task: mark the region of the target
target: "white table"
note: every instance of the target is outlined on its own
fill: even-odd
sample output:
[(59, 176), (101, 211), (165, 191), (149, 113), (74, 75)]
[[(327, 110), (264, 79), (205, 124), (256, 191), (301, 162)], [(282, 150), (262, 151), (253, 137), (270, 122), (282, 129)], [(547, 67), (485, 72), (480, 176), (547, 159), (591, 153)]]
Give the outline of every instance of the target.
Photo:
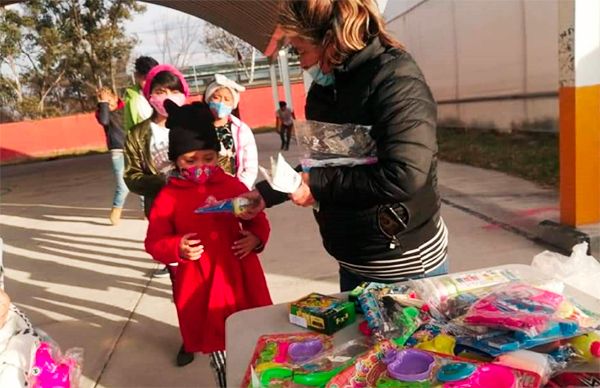
[[(311, 331), (289, 323), (289, 302), (275, 305), (242, 311), (232, 315), (226, 321), (227, 378), (227, 384), (231, 387), (240, 387), (246, 370), (249, 364), (258, 339), (261, 335), (283, 333), (293, 333)], [(509, 269), (520, 272), (521, 278), (528, 279), (538, 278), (539, 274), (535, 273), (529, 265), (511, 264), (496, 267), (484, 268), (455, 274), (443, 275), (445, 276), (462, 275), (466, 273), (495, 269)], [(339, 345), (363, 335), (357, 329), (362, 316), (358, 315), (356, 323), (350, 325), (334, 334), (334, 345)], [(578, 301), (593, 311), (600, 313), (600, 299), (580, 292), (567, 286), (564, 294), (577, 297)]]

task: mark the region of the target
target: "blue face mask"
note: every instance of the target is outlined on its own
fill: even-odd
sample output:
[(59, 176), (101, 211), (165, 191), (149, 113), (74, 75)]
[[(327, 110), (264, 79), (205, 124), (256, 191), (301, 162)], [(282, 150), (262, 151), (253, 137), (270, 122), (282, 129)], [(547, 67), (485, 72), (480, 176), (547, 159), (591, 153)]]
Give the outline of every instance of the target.
[(333, 72), (326, 74), (322, 71), (319, 63), (317, 63), (312, 66), (305, 71), (310, 75), (314, 82), (322, 86), (329, 86), (334, 84), (334, 77)]
[(208, 105), (212, 112), (220, 119), (228, 117), (231, 113), (233, 109), (233, 108), (221, 102), (215, 102), (211, 101)]

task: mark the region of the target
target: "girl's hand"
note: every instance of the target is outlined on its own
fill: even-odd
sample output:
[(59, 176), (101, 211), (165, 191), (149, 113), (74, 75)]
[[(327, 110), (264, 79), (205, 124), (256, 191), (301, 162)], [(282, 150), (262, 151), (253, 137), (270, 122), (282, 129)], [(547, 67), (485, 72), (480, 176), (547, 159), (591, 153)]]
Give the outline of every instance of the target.
[(261, 243), (260, 239), (255, 235), (249, 231), (243, 230), (241, 232), (242, 238), (236, 241), (232, 247), (234, 254), (240, 258), (240, 259), (244, 257), (258, 247)]
[(309, 173), (302, 173), (302, 182), (300, 186), (294, 193), (290, 194), (290, 198), (295, 204), (300, 206), (307, 207), (314, 205), (316, 201), (312, 195), (308, 182), (309, 182)]
[(201, 240), (196, 240), (190, 239), (197, 234), (195, 233), (188, 233), (182, 237), (179, 246), (179, 256), (184, 259), (193, 260), (198, 260), (201, 256), (204, 251), (204, 247), (201, 244)]

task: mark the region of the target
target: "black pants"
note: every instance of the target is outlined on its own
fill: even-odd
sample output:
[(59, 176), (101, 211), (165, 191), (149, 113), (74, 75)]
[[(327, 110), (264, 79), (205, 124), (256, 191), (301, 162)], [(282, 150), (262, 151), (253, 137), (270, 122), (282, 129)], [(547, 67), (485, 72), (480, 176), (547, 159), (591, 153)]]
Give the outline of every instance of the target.
[(281, 149), (289, 150), (290, 141), (293, 125), (283, 125), (282, 123), (280, 130), (281, 145)]

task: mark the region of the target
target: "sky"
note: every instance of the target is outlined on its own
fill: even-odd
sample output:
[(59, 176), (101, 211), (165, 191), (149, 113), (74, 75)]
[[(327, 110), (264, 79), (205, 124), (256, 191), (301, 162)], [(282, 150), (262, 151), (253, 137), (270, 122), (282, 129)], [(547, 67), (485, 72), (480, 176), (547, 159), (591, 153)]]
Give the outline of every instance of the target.
[[(133, 58), (142, 55), (147, 55), (153, 57), (160, 62), (169, 62), (169, 58), (165, 51), (158, 42), (164, 39), (164, 31), (165, 27), (169, 29), (168, 36), (174, 41), (181, 41), (179, 38), (189, 30), (185, 25), (190, 25), (200, 33), (202, 28), (206, 23), (201, 19), (173, 9), (152, 4), (144, 3), (146, 7), (146, 13), (134, 15), (134, 19), (126, 23), (126, 29), (129, 34), (136, 36), (139, 41), (138, 45), (134, 49)], [(196, 65), (219, 62), (228, 61), (229, 59), (222, 55), (211, 53), (196, 39), (196, 42), (192, 47), (190, 51), (192, 54), (189, 62)]]

